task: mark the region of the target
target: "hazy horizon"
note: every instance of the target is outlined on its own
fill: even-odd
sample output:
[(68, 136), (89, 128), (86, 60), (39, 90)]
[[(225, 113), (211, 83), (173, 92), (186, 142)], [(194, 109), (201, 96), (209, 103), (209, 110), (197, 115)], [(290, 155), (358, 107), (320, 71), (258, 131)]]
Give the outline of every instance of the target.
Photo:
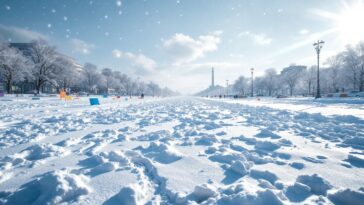
[(265, 69), (270, 68), (282, 69), (292, 63), (309, 66), (317, 64), (313, 43), (318, 39), (326, 41), (322, 51), (322, 64), (326, 58), (343, 50), (346, 45), (358, 43), (364, 34), (364, 29), (359, 26), (364, 16), (364, 1), (331, 1), (327, 0), (291, 1), (286, 0), (272, 1), (239, 1), (235, 0), (221, 1), (194, 0), (158, 1), (145, 0), (135, 1), (112, 0), (108, 1), (68, 1), (2, 0), (0, 10), (0, 42), (28, 42), (33, 39), (44, 38), (51, 44), (56, 45), (61, 52), (74, 58), (81, 64), (89, 62), (97, 65), (101, 68), (108, 67), (146, 81), (153, 80), (162, 87), (167, 87), (185, 94), (191, 94), (207, 88), (211, 80), (211, 67), (215, 67), (215, 84), (225, 85), (226, 80), (232, 82), (240, 75), (250, 76), (250, 68), (254, 67), (256, 76), (262, 75)]

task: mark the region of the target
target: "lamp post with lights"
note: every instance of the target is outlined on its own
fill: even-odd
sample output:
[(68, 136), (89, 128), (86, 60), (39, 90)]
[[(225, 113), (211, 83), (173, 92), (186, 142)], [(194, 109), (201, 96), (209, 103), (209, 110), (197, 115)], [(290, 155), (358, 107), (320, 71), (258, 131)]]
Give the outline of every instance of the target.
[(322, 48), (322, 46), (325, 42), (321, 40), (316, 41), (313, 45), (315, 48), (317, 55), (317, 90), (315, 98), (318, 99), (316, 98), (321, 98), (320, 89), (320, 80), (319, 76), (320, 78), (319, 69), (319, 64), (320, 52)]
[(255, 96), (254, 95), (253, 92), (254, 94), (254, 75), (253, 77), (254, 72), (254, 68), (251, 68), (251, 97)]
[(226, 80), (226, 84), (227, 94), (227, 98), (229, 94), (229, 80)]

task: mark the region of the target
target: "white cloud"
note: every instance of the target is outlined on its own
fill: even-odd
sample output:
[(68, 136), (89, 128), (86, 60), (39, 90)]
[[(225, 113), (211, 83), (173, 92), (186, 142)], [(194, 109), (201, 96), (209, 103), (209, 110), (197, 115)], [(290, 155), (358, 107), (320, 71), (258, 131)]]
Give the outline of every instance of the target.
[(73, 52), (84, 54), (89, 54), (95, 47), (95, 45), (93, 44), (86, 43), (85, 41), (75, 38), (74, 38), (70, 40), (70, 41), (72, 48)]
[(29, 42), (33, 40), (43, 39), (48, 41), (49, 39), (47, 36), (42, 34), (38, 32), (27, 29), (16, 27), (11, 26), (7, 26), (0, 24), (0, 41), (4, 41), (21, 42)]
[(156, 62), (152, 59), (143, 55), (144, 54), (135, 54), (128, 52), (124, 54), (126, 55), (125, 56), (130, 59), (135, 66), (143, 68), (147, 71), (153, 71), (156, 67)]
[(177, 33), (169, 39), (163, 41), (163, 45), (166, 49), (169, 54), (173, 57), (175, 64), (179, 64), (191, 62), (203, 56), (208, 52), (216, 51), (220, 42), (220, 37), (218, 36), (222, 33), (220, 30), (209, 35), (202, 35), (195, 39), (187, 35), (181, 33)]
[(116, 58), (121, 58), (123, 54), (123, 52), (121, 50), (115, 49), (112, 51), (113, 56)]
[(270, 45), (272, 41), (272, 38), (268, 37), (266, 34), (262, 33), (256, 34), (258, 33), (254, 33), (247, 31), (238, 34), (239, 37), (246, 36), (250, 37), (254, 42), (256, 44), (262, 46)]
[(134, 73), (140, 75), (148, 75), (155, 71), (157, 64), (154, 60), (142, 54), (136, 54), (129, 52), (124, 52), (120, 50), (116, 49), (112, 50), (112, 54), (115, 58), (128, 60), (128, 63), (130, 63), (132, 67), (132, 73)]
[(302, 35), (305, 35), (309, 33), (310, 31), (306, 29), (301, 29), (299, 33)]

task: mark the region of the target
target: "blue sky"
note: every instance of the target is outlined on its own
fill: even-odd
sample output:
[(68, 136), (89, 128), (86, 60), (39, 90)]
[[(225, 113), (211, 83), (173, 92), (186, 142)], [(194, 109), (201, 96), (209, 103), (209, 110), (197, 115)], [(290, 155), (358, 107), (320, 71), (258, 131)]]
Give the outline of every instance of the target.
[(357, 43), (364, 35), (363, 29), (359, 26), (364, 7), (362, 1), (308, 0), (276, 0), (268, 1), (258, 0), (252, 1), (232, 0), (65, 0), (0, 0), (0, 42), (26, 42), (36, 38), (45, 38), (52, 44), (56, 45), (60, 51), (74, 58), (80, 63), (91, 62), (102, 68), (109, 67), (148, 81), (152, 80), (160, 84), (185, 93), (192, 93), (206, 88), (210, 83), (210, 68), (215, 66), (217, 84), (224, 84), (227, 79), (231, 82), (241, 75), (249, 76), (250, 68), (254, 67), (257, 75), (261, 75), (267, 67), (279, 70), (292, 63), (310, 65), (315, 64), (315, 52), (312, 44), (315, 40), (322, 39), (326, 41), (322, 55), (326, 58), (345, 48), (346, 44)]

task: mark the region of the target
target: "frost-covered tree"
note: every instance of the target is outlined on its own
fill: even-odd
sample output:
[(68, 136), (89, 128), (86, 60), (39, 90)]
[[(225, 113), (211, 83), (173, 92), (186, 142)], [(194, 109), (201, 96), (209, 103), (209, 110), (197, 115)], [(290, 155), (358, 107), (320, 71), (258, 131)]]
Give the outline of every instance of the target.
[(273, 68), (271, 68), (266, 70), (262, 80), (263, 80), (264, 85), (267, 92), (268, 96), (272, 96), (273, 92), (277, 89), (277, 78), (278, 78), (276, 70)]
[(309, 95), (313, 95), (314, 89), (315, 84), (316, 86), (317, 72), (317, 66), (311, 66), (308, 70), (304, 71), (302, 78), (304, 85), (304, 87), (306, 87), (308, 96)]
[(80, 79), (81, 68), (76, 65), (74, 61), (70, 58), (62, 55), (57, 55), (55, 60), (53, 64), (52, 63), (53, 68), (53, 72), (50, 80), (49, 81), (52, 85), (56, 87), (57, 91), (62, 89), (67, 90), (78, 80), (76, 79)]
[(97, 89), (97, 85), (100, 80), (100, 73), (99, 75), (97, 66), (91, 63), (85, 63), (84, 67), (83, 68), (83, 73), (85, 81), (85, 85), (87, 92), (91, 93), (95, 93)]
[(292, 96), (294, 92), (294, 90), (296, 86), (300, 81), (303, 73), (305, 71), (305, 67), (303, 66), (298, 66), (292, 65), (282, 70), (281, 74), (281, 78), (285, 84), (289, 87), (289, 92), (291, 97)]
[(155, 96), (160, 94), (160, 88), (156, 83), (152, 82), (151, 82), (147, 84), (148, 93), (154, 97)]
[(53, 64), (55, 63), (57, 55), (56, 51), (54, 46), (50, 46), (46, 41), (42, 40), (35, 40), (37, 41), (32, 41), (32, 45), (30, 55), (30, 59), (33, 64), (32, 75), (34, 79), (34, 83), (38, 95), (42, 87), (46, 82), (50, 82), (50, 81), (54, 75), (55, 70), (56, 68)]
[(137, 94), (140, 95), (143, 93), (145, 93), (146, 89), (146, 84), (144, 82), (138, 81), (137, 82)]
[(26, 78), (24, 77), (29, 77), (30, 75), (29, 69), (31, 68), (31, 63), (27, 58), (23, 56), (22, 52), (15, 48), (10, 47), (8, 44), (0, 44), (0, 75), (3, 79), (5, 83), (7, 93), (11, 93), (12, 91), (12, 86), (14, 82), (18, 82), (22, 81)]
[(342, 67), (342, 62), (340, 58), (340, 56), (336, 55), (327, 59), (326, 64), (327, 66), (328, 64), (329, 74), (329, 78), (332, 90), (332, 92), (337, 92), (339, 91), (340, 81), (339, 83), (340, 77), (340, 70)]
[(358, 64), (359, 70), (359, 89), (360, 91), (364, 91), (364, 42), (360, 42), (356, 47), (358, 62), (359, 60), (359, 66)]
[(364, 42), (360, 42), (357, 46), (353, 47), (354, 46), (348, 46), (346, 50), (340, 54), (342, 58), (344, 64), (343, 64), (345, 71), (346, 69), (347, 76), (349, 80), (352, 84), (352, 89), (355, 90), (359, 89), (360, 91), (364, 91)]
[(113, 71), (109, 68), (105, 68), (101, 70), (103, 71), (101, 72), (104, 77), (105, 81), (106, 93), (109, 93), (109, 89), (111, 88), (114, 78), (113, 77)]
[(241, 95), (245, 95), (246, 91), (248, 88), (248, 80), (243, 76), (239, 76), (237, 80), (236, 80), (233, 85), (233, 89), (236, 93), (237, 92)]

